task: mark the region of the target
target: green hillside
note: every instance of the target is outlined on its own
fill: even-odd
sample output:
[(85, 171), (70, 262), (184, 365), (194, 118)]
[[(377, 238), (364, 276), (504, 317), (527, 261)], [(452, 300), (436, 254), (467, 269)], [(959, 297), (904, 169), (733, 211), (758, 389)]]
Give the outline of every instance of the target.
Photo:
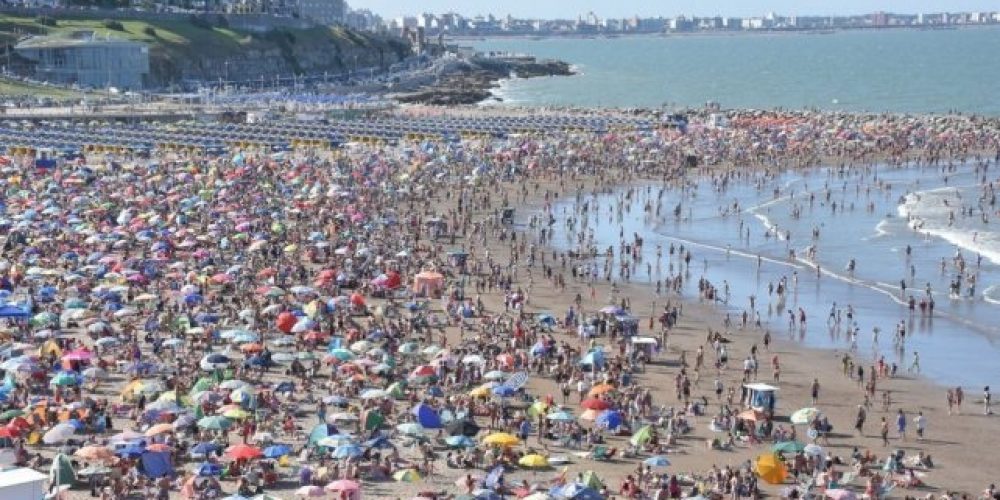
[(400, 40), (346, 29), (341, 27), (319, 27), (308, 29), (280, 29), (265, 33), (243, 32), (225, 27), (225, 20), (217, 16), (192, 17), (189, 21), (165, 20), (161, 21), (88, 19), (84, 18), (31, 18), (0, 14), (0, 42), (7, 46), (28, 35), (46, 35), (65, 34), (85, 30), (103, 35), (145, 42), (150, 45), (151, 75), (156, 83), (164, 84), (176, 81), (181, 77), (181, 67), (190, 72), (190, 66), (203, 61), (207, 71), (219, 69), (213, 62), (222, 59), (246, 63), (248, 54), (280, 54), (286, 68), (296, 72), (335, 70), (350, 67), (344, 53), (352, 54), (351, 61), (356, 63), (353, 55), (361, 54), (361, 60), (396, 62), (408, 53), (408, 46)]

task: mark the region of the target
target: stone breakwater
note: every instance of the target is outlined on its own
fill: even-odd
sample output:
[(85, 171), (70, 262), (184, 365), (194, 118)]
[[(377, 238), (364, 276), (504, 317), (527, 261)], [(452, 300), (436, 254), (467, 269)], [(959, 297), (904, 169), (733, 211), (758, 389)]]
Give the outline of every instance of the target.
[(530, 58), (503, 59), (495, 58), (477, 58), (453, 65), (434, 82), (408, 92), (394, 94), (393, 98), (400, 102), (439, 105), (462, 105), (479, 103), (492, 97), (490, 89), (494, 88), (500, 80), (515, 76), (519, 78), (531, 78), (549, 76), (569, 76), (574, 74), (568, 63), (561, 61), (540, 61)]

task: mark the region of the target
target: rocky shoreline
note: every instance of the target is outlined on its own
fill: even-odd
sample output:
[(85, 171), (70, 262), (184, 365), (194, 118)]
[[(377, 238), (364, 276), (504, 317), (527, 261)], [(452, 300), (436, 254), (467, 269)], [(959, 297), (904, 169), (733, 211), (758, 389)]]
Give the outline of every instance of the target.
[(491, 91), (501, 80), (512, 77), (529, 78), (552, 76), (570, 76), (574, 74), (568, 63), (562, 61), (548, 60), (540, 61), (533, 58), (474, 58), (452, 65), (433, 82), (408, 92), (394, 94), (390, 96), (401, 103), (439, 105), (465, 105), (479, 103), (493, 97)]

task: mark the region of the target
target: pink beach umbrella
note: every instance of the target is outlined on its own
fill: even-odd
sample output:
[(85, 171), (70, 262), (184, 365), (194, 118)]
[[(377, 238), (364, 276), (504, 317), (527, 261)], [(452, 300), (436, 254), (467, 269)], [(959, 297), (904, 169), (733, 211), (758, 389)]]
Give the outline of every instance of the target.
[(355, 481), (342, 479), (334, 481), (326, 485), (325, 489), (329, 491), (338, 492), (352, 492), (359, 491), (360, 487), (359, 483)]

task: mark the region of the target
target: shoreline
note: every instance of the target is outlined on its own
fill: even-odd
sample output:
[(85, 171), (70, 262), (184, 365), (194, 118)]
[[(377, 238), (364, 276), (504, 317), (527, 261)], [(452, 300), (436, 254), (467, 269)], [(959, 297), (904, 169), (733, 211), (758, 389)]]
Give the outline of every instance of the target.
[[(941, 477), (941, 469), (950, 474), (962, 464), (963, 446), (958, 444), (969, 435), (984, 438), (1000, 428), (996, 420), (988, 420), (990, 432), (985, 423), (968, 414), (977, 411), (975, 388), (966, 388), (973, 410), (961, 417), (946, 415), (941, 403), (946, 386), (922, 375), (913, 376), (902, 369), (895, 377), (880, 381), (877, 395), (891, 390), (892, 405), (884, 412), (881, 401), (871, 400), (864, 437), (859, 438), (850, 433), (857, 404), (863, 403), (862, 390), (855, 379), (842, 376), (842, 356), (846, 353), (855, 356), (846, 349), (811, 347), (776, 332), (772, 337), (770, 350), (764, 355), (777, 354), (781, 356), (781, 392), (778, 415), (788, 415), (797, 408), (810, 406), (808, 381), (814, 376), (820, 379), (822, 390), (819, 406), (835, 426), (837, 438), (830, 438), (836, 453), (849, 460), (850, 443), (873, 450), (876, 455), (884, 454), (875, 433), (878, 417), (886, 416), (894, 429), (895, 408), (905, 408), (909, 420), (917, 413), (911, 408), (918, 408), (933, 425), (934, 437), (923, 444), (910, 440), (909, 445), (892, 438), (894, 431), (889, 432), (894, 448), (905, 447), (912, 453), (919, 449), (932, 454), (938, 466), (927, 479), (928, 483), (944, 491), (958, 491), (973, 494), (992, 482), (991, 467), (1000, 467), (1000, 459), (991, 459), (972, 475)], [(615, 281), (619, 297), (632, 297), (631, 309), (640, 319), (640, 334), (655, 334), (646, 328), (650, 318), (648, 311), (670, 302), (683, 304), (679, 322), (668, 343), (668, 365), (675, 366), (672, 360), (685, 353), (690, 364), (699, 345), (706, 349), (706, 356), (711, 358), (711, 347), (705, 343), (706, 331), (726, 331), (721, 318), (727, 311), (723, 305), (703, 303), (689, 293), (652, 298), (652, 285)], [(730, 342), (730, 364), (739, 366), (744, 355), (753, 345), (762, 346), (762, 330), (752, 329), (728, 332), (725, 336)], [(532, 312), (550, 311), (559, 316), (558, 305), (564, 305), (569, 298), (546, 294), (547, 302), (530, 304)], [(759, 446), (733, 450), (736, 457), (722, 455), (717, 458), (733, 465), (752, 458), (764, 450)], [(593, 309), (612, 293), (613, 286), (600, 280), (595, 284), (597, 300), (585, 303), (584, 308)], [(771, 382), (769, 360), (761, 357), (759, 381)], [(740, 369), (731, 366), (724, 377), (726, 387), (731, 387)], [(712, 376), (706, 375), (696, 385), (699, 391), (710, 389)], [(571, 288), (563, 296), (586, 291), (580, 282), (566, 284)], [(662, 385), (656, 392), (658, 401), (669, 400), (667, 392)], [(527, 207), (538, 208), (541, 200), (537, 198), (527, 200)], [(563, 252), (556, 247), (545, 246), (545, 250)], [(706, 439), (710, 437), (699, 430), (695, 434)], [(711, 465), (708, 461), (698, 460), (705, 468)], [(654, 177), (639, 182), (658, 182)]]

